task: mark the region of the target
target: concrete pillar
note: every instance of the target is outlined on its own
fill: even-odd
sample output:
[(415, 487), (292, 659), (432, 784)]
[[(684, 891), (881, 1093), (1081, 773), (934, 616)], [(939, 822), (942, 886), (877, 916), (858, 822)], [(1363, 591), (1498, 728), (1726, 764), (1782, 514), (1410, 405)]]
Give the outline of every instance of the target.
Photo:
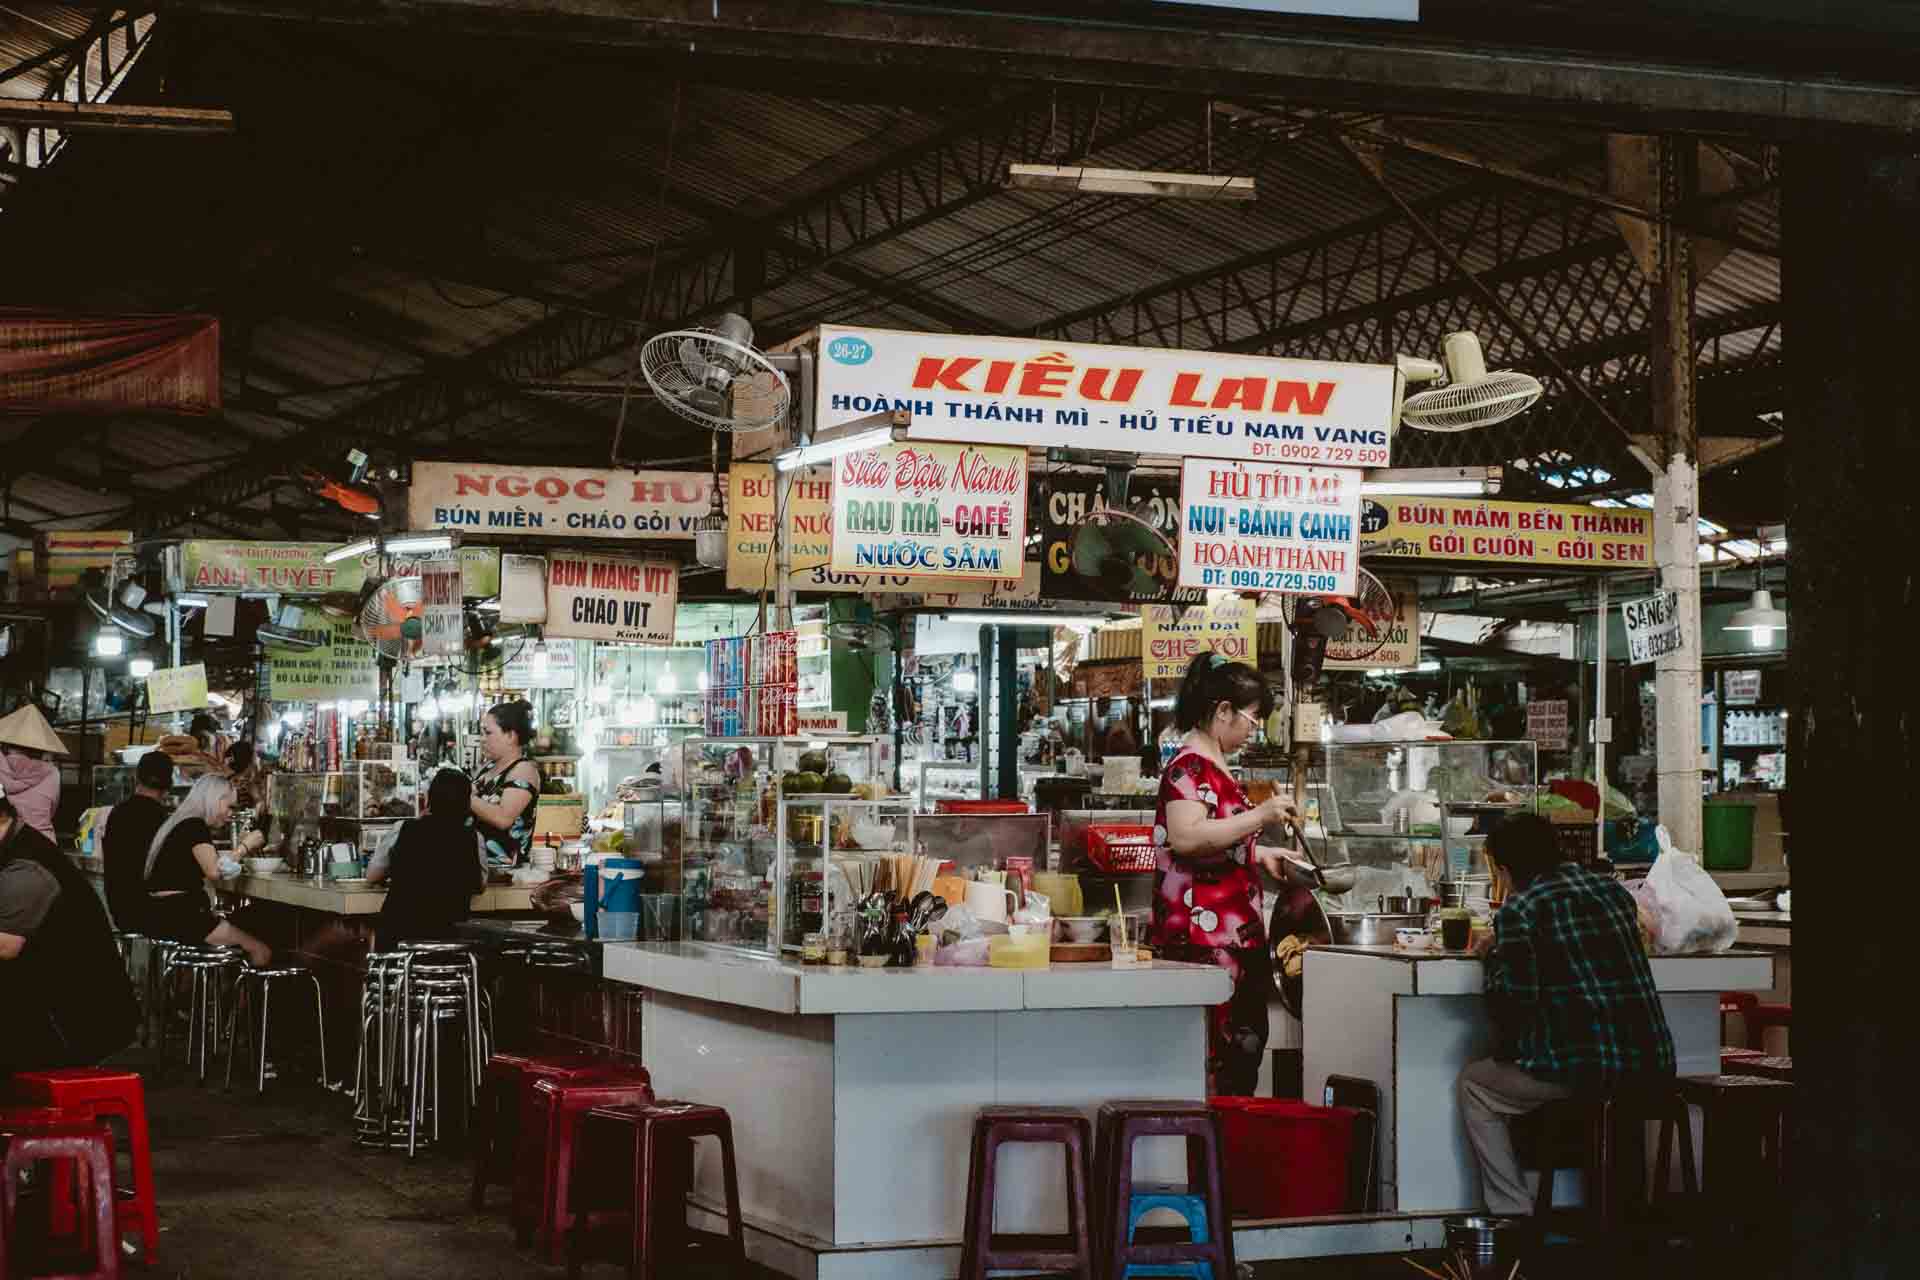
[[(1652, 400), (1661, 467), (1652, 480), (1655, 503), (1655, 555), (1664, 588), (1676, 593), (1684, 638), (1679, 652), (1657, 658), (1655, 678), (1658, 701), (1657, 768), (1659, 818), (1679, 849), (1702, 854), (1699, 702), (1701, 694), (1700, 583), (1698, 553), (1698, 431), (1695, 411), (1692, 315), (1695, 271), (1693, 239), (1670, 221), (1659, 224), (1654, 240), (1652, 284)], [(1694, 140), (1670, 135), (1658, 139), (1658, 209), (1678, 210), (1697, 188), (1697, 152)]]
[(1908, 810), (1920, 775), (1920, 681), (1915, 677), (1913, 636), (1920, 633), (1920, 586), (1909, 549), (1920, 543), (1920, 412), (1916, 412), (1915, 344), (1920, 324), (1920, 149), (1872, 151), (1838, 140), (1791, 145), (1783, 158), (1789, 536), (1790, 788), (1783, 800), (1796, 898), (1792, 1036), (1798, 1102), (1792, 1156), (1794, 1209), (1780, 1231), (1792, 1236), (1794, 1276), (1825, 1279), (1912, 1274), (1920, 1253), (1920, 1110), (1914, 948), (1888, 893), (1912, 882), (1920, 839)]

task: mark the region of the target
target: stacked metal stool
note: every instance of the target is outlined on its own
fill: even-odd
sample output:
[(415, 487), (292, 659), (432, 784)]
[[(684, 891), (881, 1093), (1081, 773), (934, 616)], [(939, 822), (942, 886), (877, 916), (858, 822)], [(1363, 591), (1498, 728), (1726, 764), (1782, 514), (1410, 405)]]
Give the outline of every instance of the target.
[(362, 1145), (415, 1151), (445, 1136), (447, 1111), (455, 1111), (463, 1128), (472, 1113), (492, 1041), (491, 1003), (481, 984), (479, 964), (470, 947), (457, 943), (403, 943), (396, 952), (369, 954), (362, 997), (360, 1054), (356, 1077), (355, 1141)]

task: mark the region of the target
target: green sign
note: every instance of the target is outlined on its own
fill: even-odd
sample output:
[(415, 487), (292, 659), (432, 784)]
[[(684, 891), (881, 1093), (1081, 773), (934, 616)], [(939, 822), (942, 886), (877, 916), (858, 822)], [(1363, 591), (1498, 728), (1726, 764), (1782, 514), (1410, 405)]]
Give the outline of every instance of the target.
[[(368, 574), (379, 572), (375, 553), (329, 563), (324, 558), (338, 544), (305, 542), (253, 542), (233, 540), (188, 540), (180, 545), (181, 567), (179, 590), (206, 593), (270, 593), (305, 596), (360, 592)], [(461, 547), (457, 553), (462, 567), (462, 594), (467, 599), (488, 599), (499, 595), (501, 558), (497, 547)], [(417, 575), (419, 560), (397, 560), (391, 565), (394, 576)]]
[(268, 698), (274, 702), (356, 700), (371, 700), (379, 695), (379, 675), (375, 648), (354, 638), (352, 620), (330, 618), (316, 612), (308, 614), (309, 624), (301, 629), (323, 642), (312, 650), (296, 650), (267, 646), (264, 653), (270, 665)]

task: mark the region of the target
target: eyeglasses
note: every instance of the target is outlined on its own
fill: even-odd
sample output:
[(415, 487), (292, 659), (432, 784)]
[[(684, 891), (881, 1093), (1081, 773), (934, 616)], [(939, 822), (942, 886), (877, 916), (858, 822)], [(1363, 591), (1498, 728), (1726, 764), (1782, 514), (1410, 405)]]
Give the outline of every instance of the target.
[(1245, 711), (1243, 709), (1235, 708), (1235, 714), (1240, 717), (1246, 720), (1250, 726), (1256, 729), (1261, 728), (1262, 722), (1260, 719)]

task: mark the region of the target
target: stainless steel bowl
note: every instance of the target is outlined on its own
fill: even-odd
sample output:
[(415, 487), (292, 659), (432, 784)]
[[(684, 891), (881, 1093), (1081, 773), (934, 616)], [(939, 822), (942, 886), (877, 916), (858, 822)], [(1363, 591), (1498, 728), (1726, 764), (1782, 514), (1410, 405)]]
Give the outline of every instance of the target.
[(1426, 914), (1337, 913), (1328, 911), (1325, 916), (1328, 923), (1330, 939), (1335, 945), (1390, 946), (1394, 943), (1396, 930), (1404, 928), (1423, 928), (1426, 922)]
[(1466, 1262), (1473, 1276), (1490, 1275), (1504, 1277), (1519, 1257), (1524, 1224), (1522, 1219), (1476, 1215), (1443, 1219), (1447, 1253)]

